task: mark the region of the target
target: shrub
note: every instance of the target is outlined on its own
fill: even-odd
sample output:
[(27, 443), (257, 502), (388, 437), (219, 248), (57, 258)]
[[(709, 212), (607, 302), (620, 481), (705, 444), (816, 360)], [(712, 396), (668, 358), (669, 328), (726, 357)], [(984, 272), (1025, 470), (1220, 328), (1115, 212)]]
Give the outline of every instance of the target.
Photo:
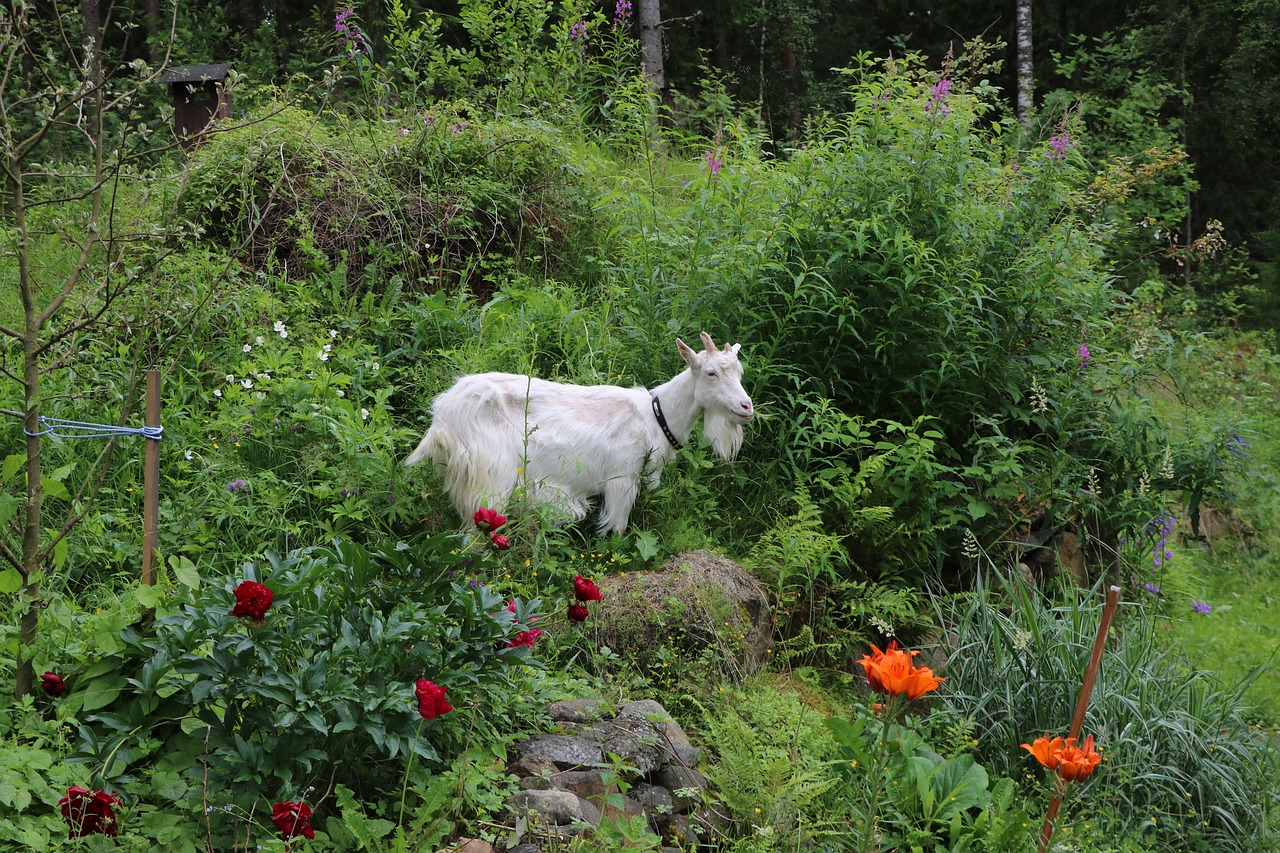
[[(429, 768), (445, 768), (475, 733), (500, 742), (505, 735), (486, 695), (512, 691), (511, 664), (528, 659), (531, 648), (508, 643), (540, 615), (538, 601), (508, 603), (484, 579), (494, 567), (485, 553), (460, 550), (456, 538), (438, 535), (413, 548), (385, 545), (373, 551), (343, 541), (246, 564), (241, 574), (203, 585), (191, 573), (151, 627), (136, 625), (122, 633), (123, 650), (88, 667), (68, 698), (83, 703), (82, 755), (104, 780), (123, 783), (146, 771), (156, 789), (178, 792), (169, 799), (193, 811), (206, 802), (226, 803), (247, 815), (258, 801), (317, 801), (339, 782), (360, 793), (394, 789), (412, 756)], [(415, 703), (415, 682), (422, 677), (447, 690), (452, 712), (433, 699), (433, 719), (425, 723)]]

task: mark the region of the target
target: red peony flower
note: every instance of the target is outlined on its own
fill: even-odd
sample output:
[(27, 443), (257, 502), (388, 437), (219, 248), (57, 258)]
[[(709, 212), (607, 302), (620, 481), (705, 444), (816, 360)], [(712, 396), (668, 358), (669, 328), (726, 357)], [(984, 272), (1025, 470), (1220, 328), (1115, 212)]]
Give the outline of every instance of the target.
[(584, 604), (578, 603), (569, 605), (567, 613), (568, 617), (571, 621), (580, 623), (585, 621), (589, 615), (589, 610)]
[(592, 580), (577, 574), (573, 580), (573, 585), (576, 598), (581, 602), (594, 601), (602, 601), (602, 595), (599, 589)]
[(301, 836), (313, 840), (315, 836), (314, 830), (309, 823), (313, 813), (311, 807), (304, 802), (280, 802), (273, 805), (272, 820), (279, 831), (286, 840)]
[(54, 697), (60, 697), (65, 693), (66, 687), (63, 678), (51, 671), (47, 671), (41, 677), (42, 686), (45, 692)]
[(264, 620), (265, 612), (272, 606), (273, 594), (271, 589), (255, 581), (245, 580), (238, 585), (234, 592), (235, 600), (235, 605), (231, 612), (232, 617), (245, 618), (256, 624), (260, 624)]
[(118, 827), (113, 808), (123, 804), (118, 796), (108, 793), (103, 790), (92, 791), (76, 786), (68, 788), (67, 795), (58, 801), (58, 806), (69, 827), (69, 838), (82, 837), (95, 834), (116, 836)]
[(473, 515), (473, 522), (482, 532), (491, 532), (495, 531), (501, 527), (507, 522), (507, 518), (498, 513), (496, 510), (480, 507)]
[(439, 686), (426, 679), (418, 679), (415, 692), (419, 703), (419, 713), (425, 719), (429, 720), (454, 710), (445, 697), (447, 691), (446, 687)]
[(500, 551), (507, 550), (509, 546), (509, 539), (505, 536), (493, 532), (492, 537), (492, 542), (495, 548)]
[(528, 630), (518, 633), (517, 636), (506, 644), (506, 648), (516, 648), (520, 646), (525, 646), (532, 649), (543, 633), (540, 629), (532, 628)]

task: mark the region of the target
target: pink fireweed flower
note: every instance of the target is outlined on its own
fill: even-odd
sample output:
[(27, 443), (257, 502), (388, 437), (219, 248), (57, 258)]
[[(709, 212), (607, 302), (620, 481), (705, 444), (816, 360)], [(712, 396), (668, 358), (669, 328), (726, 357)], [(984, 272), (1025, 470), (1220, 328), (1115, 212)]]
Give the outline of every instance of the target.
[(578, 51), (580, 55), (585, 56), (587, 49), (586, 43), (588, 34), (588, 27), (586, 21), (578, 21), (571, 26), (569, 33), (569, 39), (572, 46)]
[(1091, 358), (1091, 354), (1087, 343), (1082, 343), (1076, 352), (1078, 366), (1083, 367), (1088, 366)]
[(624, 27), (629, 26), (632, 15), (632, 5), (630, 0), (617, 0), (615, 7), (615, 13), (613, 23), (615, 27)]
[(722, 158), (717, 156), (714, 151), (708, 150), (704, 156), (704, 160), (713, 179), (717, 178), (723, 163)]
[(945, 76), (940, 78), (931, 89), (931, 96), (925, 107), (926, 114), (938, 118), (946, 117), (949, 111), (946, 101), (952, 89), (952, 81)]
[(1052, 162), (1060, 163), (1066, 160), (1067, 153), (1071, 146), (1071, 139), (1066, 132), (1054, 136), (1050, 139), (1049, 146), (1048, 159)]

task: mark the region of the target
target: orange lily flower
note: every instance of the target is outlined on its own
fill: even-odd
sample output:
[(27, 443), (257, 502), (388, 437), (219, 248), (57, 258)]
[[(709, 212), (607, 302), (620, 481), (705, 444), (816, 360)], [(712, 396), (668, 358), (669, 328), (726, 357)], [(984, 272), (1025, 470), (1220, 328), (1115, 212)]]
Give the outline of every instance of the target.
[(919, 651), (907, 651), (898, 649), (896, 641), (891, 641), (883, 652), (873, 644), (871, 653), (857, 662), (864, 667), (869, 683), (873, 690), (890, 695), (903, 695), (910, 700), (914, 700), (935, 689), (945, 680), (935, 676), (930, 668), (914, 665), (911, 659)]
[(1043, 766), (1051, 770), (1057, 770), (1060, 764), (1062, 750), (1064, 746), (1064, 740), (1061, 736), (1049, 739), (1047, 734), (1043, 737), (1036, 738), (1032, 744), (1020, 744), (1021, 748), (1027, 749), (1037, 760)]
[(1069, 739), (1067, 744), (1060, 753), (1058, 772), (1060, 777), (1066, 781), (1084, 782), (1102, 761), (1101, 755), (1095, 750), (1093, 735), (1088, 735), (1081, 747), (1077, 747), (1073, 744), (1074, 739)]

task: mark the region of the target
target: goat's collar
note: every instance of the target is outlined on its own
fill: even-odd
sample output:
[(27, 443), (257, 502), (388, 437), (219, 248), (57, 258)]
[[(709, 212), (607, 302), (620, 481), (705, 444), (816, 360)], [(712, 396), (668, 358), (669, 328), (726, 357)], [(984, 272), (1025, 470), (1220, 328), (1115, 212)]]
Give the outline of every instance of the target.
[(662, 410), (661, 404), (658, 397), (655, 395), (651, 397), (652, 409), (658, 424), (671, 446), (677, 450), (681, 449), (682, 445), (676, 438), (672, 432), (667, 422)]

